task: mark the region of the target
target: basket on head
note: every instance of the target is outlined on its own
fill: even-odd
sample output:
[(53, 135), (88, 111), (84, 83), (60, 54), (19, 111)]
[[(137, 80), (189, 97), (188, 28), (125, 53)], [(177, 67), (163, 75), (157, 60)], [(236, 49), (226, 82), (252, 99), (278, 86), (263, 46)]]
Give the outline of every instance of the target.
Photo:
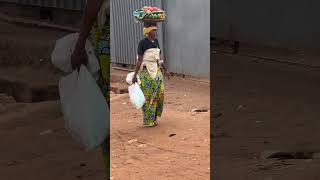
[(133, 14), (136, 20), (141, 22), (150, 23), (156, 23), (164, 21), (166, 17), (165, 11), (164, 11), (161, 9), (156, 7), (146, 6), (142, 8), (134, 11)]

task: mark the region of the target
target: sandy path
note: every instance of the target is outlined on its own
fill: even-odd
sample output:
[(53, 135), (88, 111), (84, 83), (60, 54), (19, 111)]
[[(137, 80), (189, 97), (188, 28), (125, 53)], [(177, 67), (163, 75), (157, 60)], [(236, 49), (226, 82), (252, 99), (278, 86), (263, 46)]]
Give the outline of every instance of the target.
[[(209, 145), (209, 113), (192, 114), (190, 110), (195, 107), (208, 107), (209, 100), (207, 90), (197, 93), (207, 86), (194, 88), (196, 84), (184, 86), (178, 79), (167, 84), (182, 85), (175, 90), (168, 88), (166, 108), (157, 128), (141, 128), (141, 113), (133, 108), (125, 95), (115, 98), (115, 102), (111, 101), (111, 131), (112, 167), (111, 172), (114, 179), (148, 179), (152, 178), (161, 180), (166, 179), (209, 179), (209, 164), (210, 160)], [(0, 172), (7, 179), (36, 179), (40, 178), (49, 179), (96, 179), (102, 176), (102, 167), (99, 150), (88, 153), (84, 152), (78, 144), (73, 141), (63, 128), (63, 120), (58, 101), (27, 104), (15, 103), (2, 105), (4, 109), (0, 115), (0, 139), (2, 151), (1, 155)], [(179, 88), (188, 88), (188, 92), (178, 93)], [(47, 130), (53, 130), (49, 134), (39, 135)], [(177, 134), (170, 138), (169, 134)], [(87, 166), (81, 166), (83, 162)]]
[[(142, 116), (140, 111), (134, 109), (129, 103), (126, 95), (117, 97), (112, 95), (111, 143), (112, 153), (112, 175), (114, 180), (143, 179), (175, 179), (192, 179), (196, 180), (209, 179), (209, 113), (192, 114), (190, 111), (194, 108), (209, 108), (209, 83), (201, 83), (178, 78), (170, 81), (166, 84), (166, 101), (164, 113), (157, 128), (141, 128)], [(74, 180), (78, 179), (93, 180), (102, 179), (103, 169), (100, 151), (86, 152), (64, 131), (64, 123), (58, 101), (51, 101), (35, 103), (16, 103), (12, 102), (8, 104), (6, 100), (0, 98), (0, 171), (1, 179), (10, 180), (32, 180), (36, 179), (57, 180)], [(17, 26), (4, 23), (0, 23), (0, 79), (20, 82), (32, 86), (40, 86), (56, 84), (61, 74), (54, 70), (49, 60), (52, 47), (55, 39), (62, 37), (63, 33)], [(177, 134), (170, 138), (169, 134)]]
[[(168, 179), (209, 179), (210, 166), (209, 164), (210, 160), (209, 145), (210, 141), (209, 132), (209, 113), (203, 113), (195, 114), (191, 113), (192, 109), (198, 107), (208, 107), (210, 101), (209, 92), (209, 84), (203, 84), (191, 81), (187, 81), (179, 79), (173, 79), (167, 83), (166, 101), (163, 116), (159, 121), (159, 126), (155, 128), (146, 128), (142, 127), (142, 113), (131, 106), (126, 96), (111, 103), (112, 131), (111, 141), (112, 157), (112, 176), (116, 179), (127, 179), (124, 177), (129, 176), (133, 179), (150, 179), (150, 177), (157, 180)], [(169, 137), (171, 134), (175, 134), (175, 136)]]

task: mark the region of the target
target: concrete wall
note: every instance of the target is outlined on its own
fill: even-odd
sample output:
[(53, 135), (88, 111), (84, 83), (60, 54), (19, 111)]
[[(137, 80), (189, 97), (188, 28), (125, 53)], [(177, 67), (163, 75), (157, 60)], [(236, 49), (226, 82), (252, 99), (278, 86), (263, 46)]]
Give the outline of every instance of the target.
[(165, 0), (164, 4), (167, 15), (167, 19), (164, 27), (165, 39), (165, 45), (166, 61), (170, 70), (170, 71), (182, 74), (190, 75), (209, 78), (210, 74), (210, 0)]
[(292, 0), (285, 0), (281, 1), (271, 0), (266, 1), (244, 0), (240, 1), (232, 0), (215, 0), (213, 8), (213, 32), (214, 36), (222, 37), (233, 40), (237, 40), (245, 42), (289, 48), (307, 48), (316, 49), (320, 48), (319, 39), (320, 41), (320, 24), (317, 22), (320, 17), (320, 12), (318, 9), (320, 2), (315, 0), (304, 1)]

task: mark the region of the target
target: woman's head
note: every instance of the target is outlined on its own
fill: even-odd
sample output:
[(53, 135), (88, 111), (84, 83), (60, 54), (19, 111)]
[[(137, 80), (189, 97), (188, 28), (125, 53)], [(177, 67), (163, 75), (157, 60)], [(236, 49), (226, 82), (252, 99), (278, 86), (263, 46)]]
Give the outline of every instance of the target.
[(145, 36), (149, 37), (151, 39), (156, 39), (157, 33), (157, 25), (152, 23), (145, 23), (144, 26), (143, 31)]

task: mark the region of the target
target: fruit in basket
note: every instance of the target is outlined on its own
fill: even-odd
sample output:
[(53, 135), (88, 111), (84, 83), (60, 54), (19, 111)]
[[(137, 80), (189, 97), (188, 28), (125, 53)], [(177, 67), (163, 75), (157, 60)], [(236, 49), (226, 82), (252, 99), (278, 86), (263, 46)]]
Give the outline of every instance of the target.
[(147, 11), (148, 9), (147, 5), (146, 7), (145, 5), (142, 9), (143, 11)]
[(153, 7), (153, 11), (159, 11), (159, 8), (155, 7)]
[(161, 9), (156, 7), (146, 6), (141, 9), (145, 12), (152, 12), (161, 11)]
[(165, 18), (165, 11), (162, 10), (162, 9), (155, 7), (148, 6), (144, 6), (143, 8), (136, 10), (135, 10), (133, 14), (136, 19), (140, 21), (155, 21), (153, 22), (163, 21)]
[(147, 6), (146, 6), (143, 8), (144, 12), (149, 12), (147, 11), (151, 12), (152, 8), (153, 7)]

